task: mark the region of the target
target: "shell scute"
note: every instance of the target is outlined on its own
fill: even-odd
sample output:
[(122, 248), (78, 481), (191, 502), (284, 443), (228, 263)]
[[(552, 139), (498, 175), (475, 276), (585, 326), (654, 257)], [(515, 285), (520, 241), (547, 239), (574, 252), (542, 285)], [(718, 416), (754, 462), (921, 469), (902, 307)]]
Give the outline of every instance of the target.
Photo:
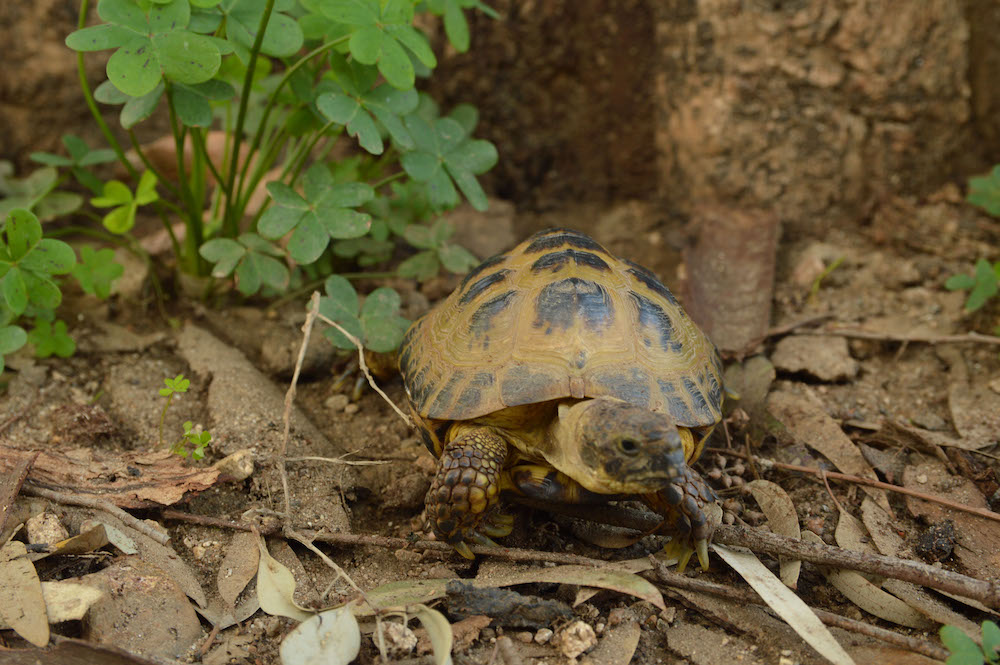
[(469, 274), (457, 290), (409, 329), (400, 351), (400, 368), (414, 409), (424, 418), (449, 421), (474, 419), (511, 407), (572, 397), (611, 396), (658, 411), (669, 412), (680, 426), (706, 426), (719, 421), (721, 402), (721, 365), (713, 345), (690, 319), (667, 288), (648, 269), (615, 257), (589, 236), (567, 229), (554, 229), (535, 234), (507, 253), (489, 258)]

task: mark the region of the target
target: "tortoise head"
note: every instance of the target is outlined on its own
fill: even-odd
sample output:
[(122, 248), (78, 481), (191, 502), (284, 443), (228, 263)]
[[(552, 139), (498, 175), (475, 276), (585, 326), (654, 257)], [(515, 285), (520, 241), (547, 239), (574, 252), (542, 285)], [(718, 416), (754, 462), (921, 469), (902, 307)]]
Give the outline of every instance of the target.
[(634, 494), (658, 491), (677, 479), (686, 462), (684, 445), (675, 423), (668, 414), (657, 413), (608, 396), (560, 405), (558, 423), (555, 432), (555, 448), (560, 461), (552, 460), (554, 465), (589, 490), (600, 494)]

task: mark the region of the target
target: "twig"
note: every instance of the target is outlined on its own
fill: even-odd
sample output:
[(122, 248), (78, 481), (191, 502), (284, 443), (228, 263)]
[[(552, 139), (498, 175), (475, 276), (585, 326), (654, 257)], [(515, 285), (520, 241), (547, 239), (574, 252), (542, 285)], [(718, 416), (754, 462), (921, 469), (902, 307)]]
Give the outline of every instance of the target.
[(291, 416), (298, 380), (304, 360), (314, 322), (318, 313), (318, 304), (319, 294), (314, 292), (312, 298), (312, 304), (302, 328), (303, 336), (290, 384), (285, 396), (283, 416), (283, 432), (280, 446), (277, 455), (278, 469), (283, 489), (286, 524), (291, 524), (291, 506), (287, 475), (285, 467), (287, 446), (290, 434)]
[[(785, 470), (811, 474), (821, 478), (824, 477), (874, 487), (902, 494), (941, 505), (951, 509), (965, 512), (994, 521), (1000, 522), (1000, 513), (955, 502), (942, 497), (901, 486), (863, 477), (815, 468), (783, 463), (755, 456), (754, 460), (763, 466)], [(710, 448), (711, 452), (720, 453), (747, 459), (747, 454), (732, 450), (720, 448)]]
[(315, 456), (303, 456), (299, 457), (286, 457), (285, 462), (310, 461), (315, 461), (354, 466), (363, 466), (382, 465), (391, 463), (391, 460), (345, 460), (341, 457), (335, 458), (331, 458)]
[[(803, 560), (825, 566), (855, 570), (909, 582), (976, 599), (991, 607), (1000, 607), (1000, 584), (989, 582), (911, 560), (872, 554), (866, 554), (823, 544), (816, 544), (771, 533), (760, 529), (731, 525), (719, 525), (714, 532), (713, 541), (721, 544), (743, 546), (757, 552)], [(633, 529), (645, 533), (658, 529), (663, 518), (651, 512), (611, 506), (586, 506), (537, 502), (518, 497), (515, 502), (596, 522)]]
[(151, 538), (165, 546), (170, 540), (169, 534), (163, 532), (138, 519), (130, 514), (107, 501), (91, 497), (67, 494), (35, 486), (29, 480), (21, 489), (26, 494), (46, 498), (61, 504), (91, 508), (103, 511), (114, 516), (130, 527)]
[(803, 560), (826, 566), (849, 569), (901, 580), (975, 599), (993, 608), (1000, 608), (1000, 584), (974, 578), (940, 568), (935, 568), (916, 561), (854, 551), (780, 536), (763, 530), (733, 525), (721, 525), (715, 530), (714, 541), (721, 544), (742, 546), (757, 552)]
[(838, 336), (861, 339), (907, 343), (945, 344), (956, 343), (981, 343), (995, 345), (1000, 345), (1000, 336), (986, 335), (974, 332), (956, 335), (897, 334), (876, 332), (852, 328), (842, 328), (827, 326), (819, 328), (795, 330), (793, 334), (829, 336)]
[[(410, 417), (397, 406), (377, 384), (371, 374), (364, 358), (364, 351), (363, 346), (359, 340), (341, 326), (324, 315), (318, 314), (319, 318), (326, 323), (336, 329), (357, 347), (358, 351), (359, 365), (370, 386), (380, 395), (405, 422), (409, 428), (414, 426)], [(318, 292), (314, 292), (312, 300), (312, 308), (318, 312), (318, 304), (319, 296)]]
[[(814, 607), (809, 607), (823, 623), (879, 639), (938, 660), (944, 660), (949, 654), (947, 650), (931, 642), (900, 634), (865, 622), (852, 619)], [(669, 570), (664, 563), (650, 556), (657, 577), (665, 586), (714, 595), (745, 604), (765, 605), (759, 596), (750, 590), (714, 583), (698, 578), (691, 578)]]

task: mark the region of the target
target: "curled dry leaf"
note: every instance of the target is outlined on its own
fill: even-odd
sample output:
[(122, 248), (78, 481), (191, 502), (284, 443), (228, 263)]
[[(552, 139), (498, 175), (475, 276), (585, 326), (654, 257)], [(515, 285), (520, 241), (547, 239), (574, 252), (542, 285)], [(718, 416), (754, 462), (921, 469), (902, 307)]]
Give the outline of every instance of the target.
[(296, 583), (294, 577), (289, 569), (273, 558), (268, 552), (263, 538), (257, 538), (260, 559), (257, 574), (257, 591), (261, 609), (269, 614), (288, 617), (301, 622), (310, 618), (315, 615), (296, 605), (294, 601), (294, 596)]
[(25, 544), (19, 541), (9, 541), (0, 551), (0, 618), (26, 640), (35, 646), (42, 647), (46, 646), (49, 640), (49, 624), (41, 584), (34, 567), (27, 557)]
[(29, 555), (30, 560), (35, 561), (54, 555), (70, 555), (88, 553), (99, 549), (110, 543), (103, 524), (94, 524), (88, 529), (75, 536), (49, 546), (49, 551), (36, 554)]
[[(765, 602), (770, 607), (809, 644), (834, 665), (855, 665), (852, 659), (810, 608), (763, 565), (751, 551), (740, 548), (732, 548), (713, 544), (714, 551), (743, 578)], [(802, 535), (806, 536), (811, 532), (806, 532)]]
[[(282, 665), (347, 665), (356, 658), (360, 650), (361, 634), (357, 621), (351, 611), (345, 606), (316, 614), (304, 621), (287, 635), (280, 646), (280, 656)], [(262, 549), (261, 554), (262, 562), (266, 552)]]
[[(892, 623), (917, 629), (929, 629), (934, 625), (922, 615), (900, 599), (884, 591), (857, 572), (849, 570), (829, 569), (820, 567), (829, 583), (836, 588), (853, 603), (867, 612)], [(804, 540), (808, 542), (822, 542), (821, 538), (815, 534), (807, 531), (802, 534)]]
[(103, 526), (105, 534), (109, 543), (119, 549), (122, 553), (130, 555), (138, 553), (136, 542), (121, 530), (109, 524), (104, 523), (99, 520), (93, 520), (87, 519), (80, 525), (81, 532), (85, 532), (98, 525)]
[[(821, 405), (812, 400), (788, 391), (775, 391), (768, 399), (768, 408), (771, 414), (782, 423), (794, 439), (806, 444), (831, 461), (840, 472), (874, 480), (878, 480), (874, 471), (864, 458), (859, 449), (843, 432), (840, 427), (825, 411)], [(885, 490), (863, 486), (862, 489), (884, 509), (891, 514)]]
[[(797, 515), (794, 504), (785, 491), (775, 483), (762, 479), (758, 479), (747, 484), (748, 488), (761, 508), (767, 519), (772, 532), (786, 537), (798, 539), (800, 535), (800, 529)], [(780, 567), (780, 579), (790, 588), (796, 588), (801, 565), (801, 560), (791, 560), (786, 557), (779, 557)]]
[(453, 643), (453, 636), (451, 626), (443, 614), (422, 604), (418, 604), (411, 608), (414, 615), (418, 618), (428, 635), (433, 649), (435, 665), (451, 665), (452, 661), (451, 654)]

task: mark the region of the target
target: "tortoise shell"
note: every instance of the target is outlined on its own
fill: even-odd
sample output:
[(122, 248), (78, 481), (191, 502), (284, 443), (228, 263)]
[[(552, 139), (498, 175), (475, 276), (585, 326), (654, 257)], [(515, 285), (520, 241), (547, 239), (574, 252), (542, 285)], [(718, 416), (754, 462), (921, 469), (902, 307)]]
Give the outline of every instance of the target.
[(711, 426), (721, 420), (721, 363), (715, 347), (681, 307), (671, 292), (647, 269), (613, 255), (587, 235), (569, 229), (551, 229), (537, 233), (508, 252), (491, 257), (470, 272), (451, 295), (410, 327), (400, 347), (400, 368), (412, 407), (423, 418), (453, 421), (475, 419), (509, 407), (570, 398), (613, 397), (672, 416), (679, 427)]

